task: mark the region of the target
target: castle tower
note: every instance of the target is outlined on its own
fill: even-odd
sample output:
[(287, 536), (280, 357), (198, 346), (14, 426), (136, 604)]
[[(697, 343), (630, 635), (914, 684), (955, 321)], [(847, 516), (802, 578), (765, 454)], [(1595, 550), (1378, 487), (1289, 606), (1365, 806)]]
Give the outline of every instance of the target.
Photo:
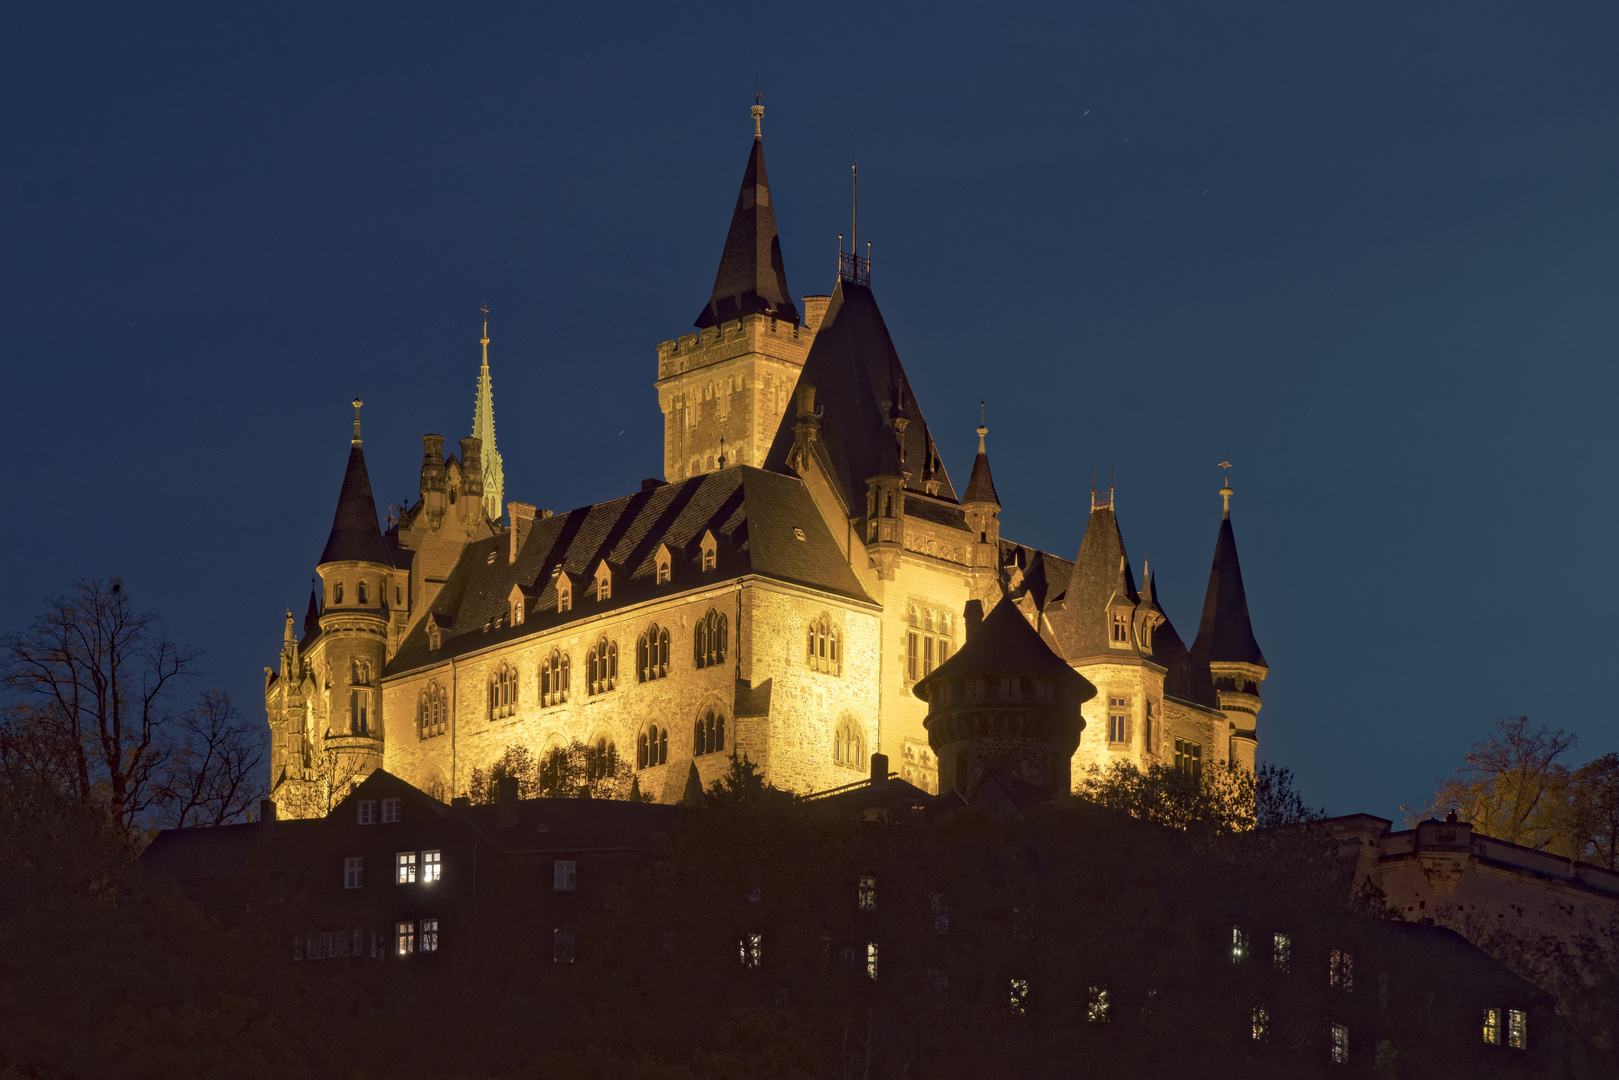
[(783, 416), (790, 414), (795, 386), (827, 302), (826, 297), (805, 297), (806, 319), (792, 301), (787, 282), (764, 157), (760, 124), (764, 106), (753, 105), (755, 133), (710, 298), (695, 320), (697, 332), (658, 345), (658, 397), (665, 420), (664, 474), (671, 482), (718, 469), (722, 455), (732, 465), (760, 465)]
[(387, 652), (392, 559), (380, 532), (360, 436), (359, 411), (362, 403), (357, 397), (351, 449), (329, 537), (316, 568), (323, 586), (324, 602), (319, 618), (321, 653), (320, 691), (327, 695), (324, 731), (312, 733), (323, 757), (314, 766), (325, 773), (317, 780), (337, 788), (358, 782), (382, 764), (384, 723), (381, 678)]
[(482, 348), (482, 359), (475, 404), (472, 437), (479, 440), (481, 448), (481, 469), (482, 503), (485, 518), (491, 522), (499, 522), (503, 507), (504, 480), (501, 455), (496, 447), (492, 397), (492, 385), (488, 357), (487, 307), (484, 311), (483, 331), (480, 341)]
[(986, 450), (987, 427), (982, 421), (976, 431), (979, 440), (978, 449), (969, 481), (962, 499), (966, 522), (975, 539), (970, 548), (969, 562), (975, 570), (986, 569), (994, 570), (998, 579), (999, 561), (999, 526), (998, 515), (1001, 509), (991, 473)]
[(1076, 771), (1097, 767), (1105, 771), (1121, 761), (1144, 769), (1160, 760), (1163, 750), (1163, 698), (1165, 669), (1155, 655), (1154, 632), (1163, 619), (1149, 595), (1144, 599), (1137, 591), (1116, 516), (1114, 490), (1110, 485), (1107, 495), (1091, 494), (1091, 513), (1063, 596), (1048, 605), (1048, 621), (1057, 651), (1101, 693), (1086, 706), (1087, 736), (1075, 761)]
[(988, 773), (1003, 781), (1033, 786), (1052, 796), (1072, 789), (1071, 763), (1085, 726), (1080, 705), (1096, 695), (1096, 689), (1051, 650), (1012, 601), (1003, 600), (975, 627), (981, 602), (970, 600), (964, 620), (968, 636), (963, 648), (914, 686), (914, 694), (929, 703), (925, 725), (930, 745), (938, 759), (940, 791), (951, 788), (968, 797)]
[(1230, 721), (1230, 763), (1253, 769), (1257, 745), (1257, 714), (1261, 706), (1260, 685), (1268, 675), (1268, 667), (1253, 632), (1230, 516), (1231, 489), (1228, 476), (1220, 492), (1224, 506), (1199, 629), (1190, 651), (1193, 663), (1206, 669), (1212, 677), (1220, 705)]

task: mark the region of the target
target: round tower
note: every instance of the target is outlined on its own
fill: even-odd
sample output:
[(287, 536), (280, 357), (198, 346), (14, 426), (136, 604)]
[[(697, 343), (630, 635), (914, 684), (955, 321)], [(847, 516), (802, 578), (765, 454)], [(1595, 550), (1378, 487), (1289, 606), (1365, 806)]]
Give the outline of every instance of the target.
[(389, 613), (387, 598), (393, 563), (380, 533), (362, 447), (359, 412), (362, 403), (357, 397), (351, 450), (331, 531), (317, 567), (325, 600), (319, 617), (321, 649), (319, 693), (325, 694), (325, 730), (318, 745), (324, 750), (320, 779), (339, 790), (358, 782), (382, 765), (384, 724), (381, 679), (386, 654)]
[(967, 640), (962, 649), (914, 686), (914, 693), (929, 704), (925, 722), (930, 745), (938, 758), (940, 791), (950, 787), (967, 797), (988, 774), (1054, 795), (1072, 790), (1071, 762), (1084, 727), (1080, 705), (1096, 695), (1096, 688), (1052, 651), (1013, 603), (1003, 598), (981, 622), (981, 603), (971, 600), (966, 611)]

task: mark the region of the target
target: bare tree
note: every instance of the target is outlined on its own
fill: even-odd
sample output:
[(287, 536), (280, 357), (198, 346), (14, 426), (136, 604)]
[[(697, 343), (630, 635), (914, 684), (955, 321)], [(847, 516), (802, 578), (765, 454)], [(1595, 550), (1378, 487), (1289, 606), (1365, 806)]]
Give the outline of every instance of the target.
[(1528, 717), (1497, 718), (1490, 736), (1473, 745), (1453, 777), (1439, 782), (1433, 800), (1415, 811), (1407, 810), (1409, 818), (1436, 817), (1452, 810), (1482, 833), (1505, 841), (1543, 850), (1559, 845), (1566, 836), (1566, 806), (1570, 773), (1555, 760), (1577, 744), (1574, 734), (1532, 725)]
[(1574, 771), (1572, 779), (1572, 797), (1569, 817), (1572, 835), (1573, 857), (1612, 869), (1619, 869), (1619, 753), (1611, 752)]
[(265, 790), (261, 774), (262, 748), (257, 731), (245, 724), (228, 696), (215, 690), (202, 693), (196, 705), (178, 718), (178, 741), (164, 762), (157, 783), (158, 816), (170, 827), (223, 824), (247, 817)]

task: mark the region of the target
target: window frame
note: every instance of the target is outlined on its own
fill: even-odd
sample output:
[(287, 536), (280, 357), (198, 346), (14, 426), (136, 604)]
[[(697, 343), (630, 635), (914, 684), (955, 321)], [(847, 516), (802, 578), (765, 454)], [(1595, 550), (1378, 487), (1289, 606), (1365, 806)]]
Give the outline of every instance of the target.
[(578, 875), (577, 859), (555, 859), (553, 863), (553, 893), (577, 893)]
[(443, 879), (443, 864), (442, 851), (438, 849), (426, 849), (421, 854), (421, 883), (426, 884), (432, 884)]
[(364, 888), (364, 855), (344, 856), (343, 873), (344, 890), (359, 889)]
[(396, 884), (405, 885), (413, 885), (417, 883), (419, 868), (419, 854), (414, 851), (396, 853)]

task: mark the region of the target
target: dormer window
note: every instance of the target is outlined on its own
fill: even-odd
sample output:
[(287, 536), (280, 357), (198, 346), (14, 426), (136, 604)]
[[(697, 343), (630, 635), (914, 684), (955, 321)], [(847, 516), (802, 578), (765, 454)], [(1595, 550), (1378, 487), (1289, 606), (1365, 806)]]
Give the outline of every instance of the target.
[(557, 609), (559, 613), (565, 613), (571, 611), (572, 601), (571, 581), (566, 574), (560, 574), (557, 580)]
[(518, 599), (512, 606), (511, 611), (511, 622), (513, 626), (520, 625), (524, 622), (524, 606), (522, 600)]
[(438, 624), (430, 618), (428, 626), (428, 635), (429, 649), (436, 652), (441, 646), (441, 633)]
[(1128, 616), (1122, 612), (1115, 611), (1112, 616), (1111, 643), (1116, 646), (1128, 644), (1129, 638)]
[(701, 549), (701, 567), (704, 572), (713, 571), (717, 566), (717, 542), (711, 530), (703, 535)]
[(667, 583), (671, 580), (672, 561), (672, 554), (667, 545), (660, 544), (656, 554), (656, 583), (661, 585)]

